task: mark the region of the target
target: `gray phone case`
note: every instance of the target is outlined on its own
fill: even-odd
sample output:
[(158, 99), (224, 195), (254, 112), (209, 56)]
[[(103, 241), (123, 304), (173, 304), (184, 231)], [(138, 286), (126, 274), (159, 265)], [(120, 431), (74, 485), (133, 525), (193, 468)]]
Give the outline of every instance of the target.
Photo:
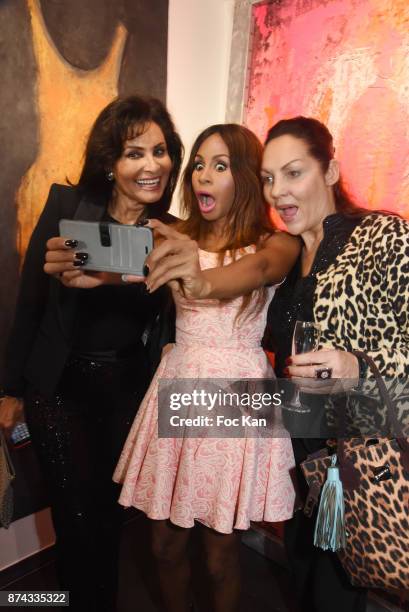
[(88, 222), (62, 219), (59, 223), (60, 235), (67, 238), (78, 240), (77, 251), (87, 252), (89, 256), (85, 265), (81, 269), (142, 275), (145, 259), (153, 247), (153, 237), (150, 228), (100, 222)]

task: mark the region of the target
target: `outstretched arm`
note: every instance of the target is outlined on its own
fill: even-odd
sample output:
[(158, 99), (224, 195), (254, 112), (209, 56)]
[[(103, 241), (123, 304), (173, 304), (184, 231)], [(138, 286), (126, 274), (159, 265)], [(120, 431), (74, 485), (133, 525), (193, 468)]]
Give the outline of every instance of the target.
[(293, 266), (300, 251), (300, 241), (282, 232), (277, 232), (263, 242), (260, 249), (256, 253), (246, 255), (237, 261), (225, 266), (201, 271), (197, 243), (174, 229), (155, 220), (150, 220), (149, 226), (166, 239), (149, 255), (146, 262), (150, 270), (147, 280), (147, 288), (152, 291), (169, 282), (175, 290), (182, 291), (186, 297), (197, 298), (233, 298), (250, 292), (265, 285), (276, 284), (282, 281)]

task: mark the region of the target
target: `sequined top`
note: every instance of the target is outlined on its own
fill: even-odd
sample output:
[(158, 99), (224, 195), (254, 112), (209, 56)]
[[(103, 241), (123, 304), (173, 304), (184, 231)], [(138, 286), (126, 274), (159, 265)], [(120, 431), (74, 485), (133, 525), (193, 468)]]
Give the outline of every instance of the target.
[(291, 353), (292, 336), (296, 320), (309, 321), (314, 321), (313, 307), (316, 284), (316, 275), (320, 272), (324, 271), (331, 265), (347, 243), (353, 231), (362, 221), (361, 217), (347, 217), (340, 213), (329, 215), (323, 222), (324, 235), (316, 254), (310, 271), (307, 276), (301, 276), (301, 254), (290, 273), (282, 285), (278, 288), (269, 308), (267, 318), (267, 325), (263, 343), (265, 348), (275, 353), (276, 361), (275, 369), (278, 377), (282, 376), (282, 372), (285, 366), (285, 360)]

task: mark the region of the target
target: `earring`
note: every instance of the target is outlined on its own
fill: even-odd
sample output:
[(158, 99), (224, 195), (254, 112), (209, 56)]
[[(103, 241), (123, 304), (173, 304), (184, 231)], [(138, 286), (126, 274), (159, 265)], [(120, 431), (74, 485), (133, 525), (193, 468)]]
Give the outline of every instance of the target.
[(108, 181), (113, 181), (114, 179), (114, 174), (112, 170), (108, 172), (107, 171), (106, 177)]

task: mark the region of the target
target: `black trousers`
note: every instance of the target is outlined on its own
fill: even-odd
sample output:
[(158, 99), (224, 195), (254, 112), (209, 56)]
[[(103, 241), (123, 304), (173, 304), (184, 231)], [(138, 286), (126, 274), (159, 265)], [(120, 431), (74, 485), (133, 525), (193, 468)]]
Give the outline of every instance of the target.
[[(336, 554), (329, 551), (324, 551), (314, 546), (313, 541), (316, 516), (316, 511), (311, 518), (306, 517), (302, 511), (298, 511), (292, 519), (285, 523), (284, 533), (285, 545), (301, 612), (365, 612), (367, 590), (352, 586)], [(314, 439), (307, 440), (299, 439), (293, 439), (293, 445), (297, 466), (297, 479), (301, 495), (304, 498), (308, 490), (299, 465), (309, 454), (325, 446), (325, 441)]]
[(148, 384), (147, 367), (137, 359), (108, 363), (72, 358), (66, 367), (56, 395), (51, 398), (42, 397), (32, 389), (28, 392), (25, 404), (26, 417), (31, 434), (49, 490), (53, 523), (56, 534), (57, 568), (61, 588), (70, 591), (70, 610), (77, 612), (115, 612), (118, 584), (118, 561), (121, 525), (125, 515), (117, 501), (121, 487), (112, 481), (112, 475), (128, 432)]

